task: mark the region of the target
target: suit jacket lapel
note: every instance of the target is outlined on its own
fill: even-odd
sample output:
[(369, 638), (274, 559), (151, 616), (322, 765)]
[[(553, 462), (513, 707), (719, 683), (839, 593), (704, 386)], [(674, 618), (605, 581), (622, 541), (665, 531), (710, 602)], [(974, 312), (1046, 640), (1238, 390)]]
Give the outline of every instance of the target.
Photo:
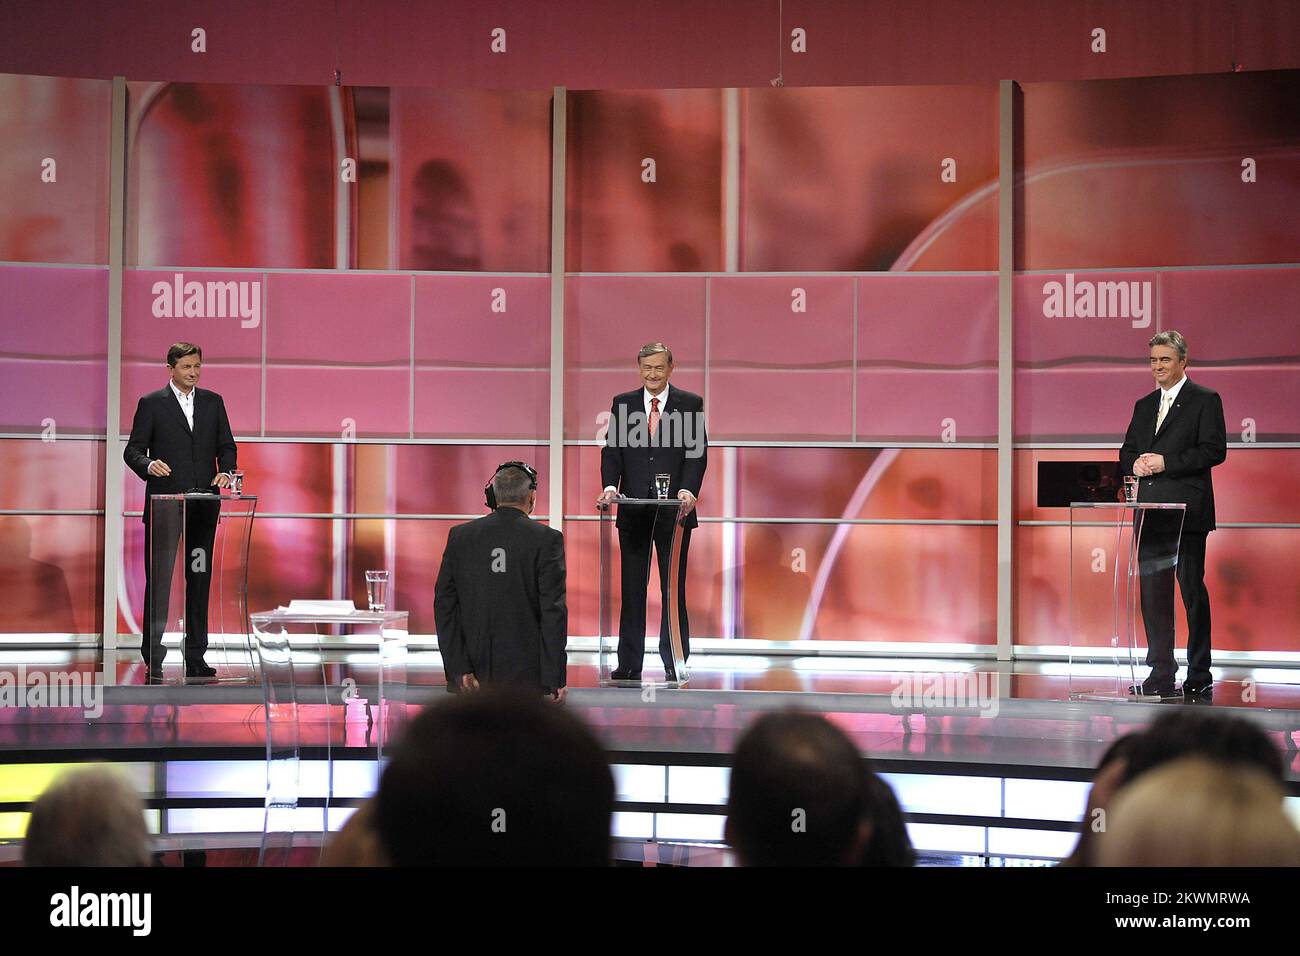
[[(1154, 437), (1158, 440), (1167, 430), (1171, 421), (1176, 415), (1178, 410), (1190, 397), (1188, 390), (1191, 384), (1187, 379), (1179, 391)], [(1159, 400), (1157, 398), (1157, 415), (1158, 417)]]
[[(165, 402), (170, 408), (172, 414), (179, 422), (180, 427), (187, 433), (191, 432), (190, 426), (183, 410), (177, 398), (170, 385), (164, 390)], [(198, 401), (196, 395), (196, 415), (197, 417), (197, 411)]]
[(206, 416), (208, 412), (208, 403), (206, 395), (196, 387), (195, 390), (194, 413), (194, 422), (193, 433), (198, 434), (201, 422), (206, 422)]

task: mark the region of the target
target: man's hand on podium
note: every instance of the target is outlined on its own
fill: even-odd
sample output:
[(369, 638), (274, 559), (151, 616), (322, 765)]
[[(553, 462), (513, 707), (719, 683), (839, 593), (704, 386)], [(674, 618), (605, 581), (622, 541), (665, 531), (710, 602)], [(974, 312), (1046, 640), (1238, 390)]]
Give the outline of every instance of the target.
[(231, 486), (231, 480), (229, 475), (225, 473), (219, 473), (213, 480), (211, 484), (221, 488), (226, 488)]
[(679, 510), (679, 515), (683, 518), (688, 515), (696, 507), (696, 498), (688, 489), (681, 489), (677, 496), (683, 503)]
[(554, 691), (547, 692), (545, 696), (554, 703), (562, 705), (566, 702), (567, 692), (567, 686)]
[(155, 477), (165, 477), (171, 474), (170, 466), (165, 462), (159, 459), (156, 459), (151, 461), (147, 469), (148, 474)]
[(613, 502), (618, 499), (619, 495), (617, 489), (605, 488), (597, 499), (596, 505), (599, 510), (605, 510)]
[(476, 677), (472, 672), (461, 676), (460, 683), (462, 690), (467, 691), (475, 691), (480, 689), (480, 685)]

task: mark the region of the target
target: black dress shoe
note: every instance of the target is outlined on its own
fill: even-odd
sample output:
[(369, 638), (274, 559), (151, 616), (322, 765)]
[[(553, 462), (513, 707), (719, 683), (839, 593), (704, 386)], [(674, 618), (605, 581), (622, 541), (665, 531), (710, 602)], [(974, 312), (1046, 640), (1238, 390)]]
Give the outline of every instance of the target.
[(1212, 696), (1213, 681), (1209, 679), (1203, 680), (1185, 680), (1181, 687), (1181, 692), (1184, 697), (1207, 698)]
[(1160, 697), (1176, 696), (1175, 685), (1172, 679), (1160, 680), (1148, 677), (1142, 684), (1130, 685), (1129, 694), (1137, 696)]
[(627, 670), (618, 668), (612, 671), (610, 676), (612, 680), (619, 681), (639, 681), (641, 677), (640, 673), (634, 674)]
[(208, 682), (216, 678), (217, 670), (213, 668), (202, 661), (191, 663), (187, 662), (185, 666), (185, 675), (187, 680), (198, 682)]
[(164, 673), (161, 665), (149, 665), (147, 669), (147, 676), (146, 683), (152, 685), (156, 685), (165, 683)]

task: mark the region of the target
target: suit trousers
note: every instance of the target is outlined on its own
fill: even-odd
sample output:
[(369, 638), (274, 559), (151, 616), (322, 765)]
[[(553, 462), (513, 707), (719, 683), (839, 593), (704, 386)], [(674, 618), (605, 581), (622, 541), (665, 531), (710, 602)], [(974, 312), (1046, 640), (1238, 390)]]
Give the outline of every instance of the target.
[[(658, 516), (659, 508), (643, 519), (639, 516), (627, 526), (618, 529), (621, 554), (621, 601), (618, 654), (618, 669), (635, 676), (641, 674), (645, 647), (647, 590), (652, 544), (658, 560), (662, 608), (659, 647), (666, 673), (672, 675), (674, 671), (669, 615), (670, 611), (669, 591), (671, 546), (675, 521)], [(689, 624), (685, 592), (687, 558), (692, 529), (684, 527), (680, 547), (678, 609), (684, 660), (689, 657)]]
[(1148, 646), (1146, 662), (1152, 669), (1151, 676), (1159, 680), (1173, 680), (1177, 670), (1174, 654), (1175, 617), (1173, 595), (1175, 578), (1185, 608), (1188, 625), (1188, 668), (1186, 680), (1197, 683), (1211, 679), (1211, 622), (1209, 596), (1204, 580), (1207, 532), (1186, 532), (1178, 535), (1170, 528), (1148, 520), (1155, 515), (1149, 515), (1139, 543), (1139, 560), (1141, 604)]
[[(187, 553), (183, 558), (185, 570), (185, 636), (183, 654), (186, 663), (201, 663), (208, 646), (208, 614), (214, 543), (221, 501), (214, 494), (211, 501), (187, 501), (185, 507), (185, 541)], [(146, 572), (144, 637), (142, 641), (142, 656), (147, 664), (161, 664), (166, 653), (162, 640), (168, 620), (171, 587), (181, 534), (179, 509), (160, 508), (157, 517), (147, 505), (145, 525), (145, 560)], [(201, 561), (193, 552), (202, 548)]]

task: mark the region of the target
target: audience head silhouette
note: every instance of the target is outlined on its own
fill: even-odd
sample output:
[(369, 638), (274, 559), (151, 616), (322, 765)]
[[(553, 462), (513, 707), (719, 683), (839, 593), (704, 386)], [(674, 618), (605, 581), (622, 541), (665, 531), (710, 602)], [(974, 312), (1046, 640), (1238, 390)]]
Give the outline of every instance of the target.
[(413, 721), (395, 747), (392, 760), (383, 774), (376, 799), (376, 826), (386, 858), (395, 865), (518, 866), (608, 865), (610, 858), (610, 828), (614, 794), (613, 779), (598, 741), (578, 719), (538, 695), (503, 688), (462, 695), (427, 709)]
[(785, 865), (826, 866), (860, 864), (871, 829), (864, 813), (867, 799), (867, 767), (848, 736), (820, 716), (798, 713), (779, 713), (762, 716), (744, 733), (734, 753), (726, 829), (727, 839), (745, 866)]

